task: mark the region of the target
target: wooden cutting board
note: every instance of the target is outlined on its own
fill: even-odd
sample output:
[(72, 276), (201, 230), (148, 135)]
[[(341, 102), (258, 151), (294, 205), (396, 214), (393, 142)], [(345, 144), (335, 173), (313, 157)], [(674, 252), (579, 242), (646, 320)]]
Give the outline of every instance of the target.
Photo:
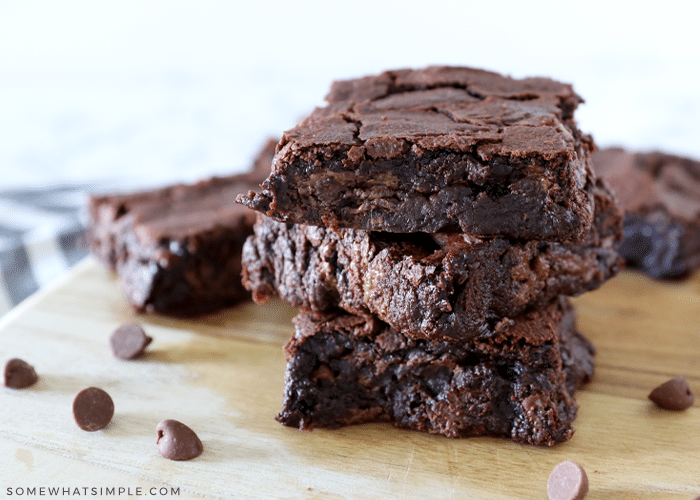
[[(700, 396), (700, 275), (680, 283), (659, 283), (626, 271), (601, 289), (578, 298), (579, 326), (599, 347), (595, 381), (576, 395), (580, 408), (572, 441), (550, 449), (518, 445), (505, 440), (485, 438), (457, 440), (394, 429), (385, 425), (362, 425), (334, 431), (321, 430), (305, 433), (279, 425), (273, 418), (281, 406), (284, 366), (282, 346), (292, 332), (294, 310), (274, 299), (264, 306), (248, 305), (197, 321), (181, 321), (155, 316), (136, 316), (123, 299), (113, 276), (88, 258), (58, 285), (29, 299), (0, 320), (0, 360), (19, 356), (34, 365), (41, 378), (36, 386), (20, 391), (0, 387), (0, 496), (30, 497), (32, 487), (48, 496), (50, 488), (70, 489), (71, 496), (106, 497), (124, 487), (121, 497), (153, 495), (182, 498), (412, 498), (545, 499), (548, 474), (558, 462), (571, 458), (582, 464), (590, 477), (590, 499), (691, 499), (700, 494), (700, 407), (677, 413), (658, 410), (645, 398), (652, 387), (675, 375), (686, 375), (694, 392)], [(205, 453), (190, 462), (174, 462), (159, 457), (155, 444), (155, 425), (166, 417), (179, 420), (194, 428), (204, 443)], [(92, 433), (79, 430), (70, 414), (73, 396), (88, 385), (101, 387), (111, 394), (116, 406), (114, 419), (106, 429)], [(119, 324), (137, 318), (154, 340), (143, 360), (121, 361), (111, 357), (106, 338)]]

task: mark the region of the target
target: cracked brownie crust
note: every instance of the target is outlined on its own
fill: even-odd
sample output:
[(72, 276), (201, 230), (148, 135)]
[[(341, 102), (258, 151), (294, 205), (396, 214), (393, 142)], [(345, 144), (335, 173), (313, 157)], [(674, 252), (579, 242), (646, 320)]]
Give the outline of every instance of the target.
[(480, 334), (504, 316), (513, 317), (549, 303), (559, 295), (575, 295), (595, 289), (618, 272), (622, 263), (616, 249), (621, 237), (621, 212), (610, 192), (600, 180), (593, 192), (596, 203), (595, 223), (582, 243), (510, 240), (502, 238), (483, 239), (459, 233), (415, 234), (398, 234), (286, 224), (261, 216), (243, 250), (243, 283), (259, 303), (271, 295), (278, 295), (292, 306), (328, 313), (338, 307), (354, 314), (373, 314), (408, 336), (438, 340), (464, 341)]
[(630, 267), (638, 268), (649, 276), (659, 279), (685, 277), (700, 268), (700, 162), (688, 158), (657, 152), (635, 153), (619, 148), (609, 148), (594, 152), (593, 157), (595, 171), (607, 180), (617, 196), (624, 211), (624, 239), (620, 247), (620, 253)]
[(262, 185), (262, 192), (239, 196), (239, 201), (279, 221), (391, 232), (422, 232), (461, 231), (483, 236), (500, 235), (513, 238), (557, 240), (584, 239), (592, 220), (592, 204), (585, 187), (593, 181), (589, 163), (592, 140), (578, 130), (572, 115), (581, 98), (569, 86), (543, 78), (515, 79), (480, 70), (451, 67), (432, 67), (421, 70), (388, 71), (379, 75), (334, 83), (327, 98), (328, 106), (316, 109), (309, 117), (283, 135), (274, 160), (272, 173)]
[(367, 422), (388, 422), (397, 427), (453, 437), (485, 436), (506, 437), (520, 443), (549, 446), (568, 440), (573, 435), (572, 423), (576, 416), (577, 406), (572, 396), (574, 390), (589, 381), (593, 374), (594, 349), (588, 340), (574, 329), (573, 309), (568, 303), (556, 302), (538, 313), (513, 320), (504, 319), (488, 333), (469, 343), (434, 342), (409, 338), (372, 317), (348, 315), (326, 316), (303, 312), (295, 319), (296, 333), (285, 349), (288, 361), (283, 407), (277, 418), (282, 424), (306, 430), (325, 427), (331, 428)]
[(276, 142), (272, 142), (260, 153), (253, 171), (245, 174), (213, 178), (191, 185), (173, 185), (165, 188), (129, 194), (91, 197), (88, 204), (89, 218), (87, 233), (91, 253), (106, 266), (116, 271), (124, 294), (137, 311), (156, 312), (178, 316), (189, 316), (210, 312), (251, 297), (241, 284), (241, 251), (244, 241), (251, 234), (256, 213), (232, 201), (235, 196), (259, 184), (268, 172)]

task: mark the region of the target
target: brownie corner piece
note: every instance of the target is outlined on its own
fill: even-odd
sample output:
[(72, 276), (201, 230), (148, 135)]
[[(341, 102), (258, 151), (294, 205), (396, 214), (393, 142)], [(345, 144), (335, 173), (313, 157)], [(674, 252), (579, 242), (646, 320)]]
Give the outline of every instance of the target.
[(402, 70), (333, 84), (326, 107), (319, 108), (284, 135), (278, 147), (272, 171), (259, 192), (238, 197), (240, 202), (277, 220), (294, 223), (395, 232), (434, 232), (459, 230), (477, 235), (561, 241), (583, 239), (592, 221), (593, 205), (585, 186), (594, 180), (588, 163), (593, 141), (578, 130), (572, 114), (580, 99), (569, 86), (544, 78), (516, 79), (469, 68), (433, 67), (420, 70)]
[(387, 422), (397, 427), (458, 438), (474, 436), (505, 437), (519, 443), (548, 446), (567, 441), (573, 434), (572, 424), (578, 408), (571, 394), (592, 376), (594, 349), (576, 329), (565, 304), (556, 302), (537, 314), (511, 320), (505, 319), (488, 334), (474, 342), (463, 343), (417, 340), (405, 336), (373, 317), (344, 314), (324, 315), (302, 311), (296, 319), (296, 333), (286, 346), (287, 364), (283, 407), (276, 418), (284, 425), (307, 430), (371, 422)]

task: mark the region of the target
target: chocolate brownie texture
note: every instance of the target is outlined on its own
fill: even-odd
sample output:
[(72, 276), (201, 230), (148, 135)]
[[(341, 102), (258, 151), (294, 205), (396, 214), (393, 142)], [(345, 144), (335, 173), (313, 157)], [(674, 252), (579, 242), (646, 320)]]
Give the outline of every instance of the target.
[(688, 158), (657, 152), (631, 152), (621, 148), (606, 148), (593, 153), (594, 168), (599, 175), (606, 178), (615, 192), (625, 213), (624, 222), (624, 239), (620, 247), (620, 253), (630, 267), (637, 268), (651, 277), (659, 279), (687, 277), (700, 267), (700, 162)]
[(216, 177), (190, 185), (181, 184), (144, 192), (90, 197), (89, 204), (88, 242), (93, 255), (108, 267), (116, 271), (124, 294), (138, 312), (155, 312), (176, 316), (190, 316), (211, 312), (251, 298), (241, 283), (241, 250), (246, 238), (251, 234), (256, 213), (234, 202), (235, 196), (260, 183), (265, 175), (264, 163), (270, 166), (275, 144), (269, 142), (257, 159), (255, 169), (247, 173), (225, 177)]
[(281, 222), (393, 232), (464, 232), (476, 235), (559, 241), (584, 239), (592, 222), (593, 208), (587, 185), (595, 181), (589, 163), (593, 140), (578, 129), (572, 114), (582, 99), (567, 85), (545, 78), (516, 79), (477, 69), (454, 67), (430, 67), (419, 70), (398, 70), (353, 80), (335, 82), (326, 98), (328, 105), (313, 111), (310, 116), (284, 134), (278, 146), (270, 175), (262, 185), (262, 192), (239, 196), (239, 201)]
[(574, 328), (573, 308), (564, 301), (555, 301), (552, 305), (514, 320), (505, 318), (491, 330), (473, 341), (461, 343), (419, 340), (405, 336), (372, 316), (324, 315), (302, 311), (295, 319), (296, 333), (286, 346), (287, 365), (283, 406), (276, 419), (285, 425), (305, 430), (332, 428), (368, 422), (388, 422), (397, 427), (452, 437), (489, 436), (509, 438), (518, 443), (549, 446), (569, 440), (573, 433), (572, 424), (578, 408), (571, 394), (592, 378), (594, 350), (589, 341)]
[(441, 340), (465, 341), (479, 334), (505, 316), (513, 317), (548, 304), (560, 294), (572, 296), (597, 288), (621, 269), (622, 263), (616, 248), (622, 237), (622, 214), (613, 196), (602, 181), (598, 180), (592, 188), (596, 208), (595, 217), (587, 238), (581, 243), (511, 240), (501, 237), (485, 239), (460, 233), (423, 233), (403, 234), (327, 228), (281, 223), (261, 215), (243, 249), (243, 282), (258, 303), (276, 294), (293, 306), (320, 312), (332, 312), (336, 307), (355, 314), (373, 314), (407, 336)]

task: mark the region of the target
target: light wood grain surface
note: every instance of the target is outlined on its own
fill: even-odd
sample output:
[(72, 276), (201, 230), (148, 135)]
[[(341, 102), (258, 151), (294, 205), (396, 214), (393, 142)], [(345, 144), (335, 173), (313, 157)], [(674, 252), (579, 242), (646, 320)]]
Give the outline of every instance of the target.
[[(700, 395), (700, 275), (680, 283), (659, 283), (626, 271), (599, 290), (576, 299), (580, 327), (599, 348), (594, 382), (576, 395), (580, 408), (572, 441), (550, 449), (518, 445), (505, 440), (484, 438), (457, 440), (394, 429), (385, 425), (362, 425), (334, 431), (318, 430), (306, 433), (283, 427), (273, 419), (281, 404), (285, 363), (281, 347), (291, 334), (294, 311), (275, 299), (261, 307), (250, 304), (196, 321), (182, 321), (154, 316), (136, 316), (124, 301), (113, 276), (88, 258), (60, 283), (28, 300), (0, 320), (0, 361), (19, 356), (34, 365), (41, 378), (36, 386), (23, 390), (0, 389), (0, 496), (17, 495), (26, 488), (59, 487), (93, 498), (106, 497), (106, 488), (125, 488), (122, 498), (153, 495), (165, 498), (421, 498), (546, 499), (546, 478), (557, 463), (570, 458), (582, 464), (589, 475), (591, 499), (691, 499), (700, 494), (700, 409), (697, 405), (682, 413), (665, 412), (654, 407), (645, 397), (654, 386), (675, 375), (686, 375), (695, 394)], [(155, 425), (166, 417), (180, 420), (194, 429), (204, 443), (205, 453), (190, 462), (174, 462), (159, 457), (155, 444)], [(100, 386), (113, 396), (116, 416), (106, 429), (92, 433), (81, 431), (72, 420), (71, 403), (75, 393), (88, 386)], [(106, 338), (120, 323), (137, 318), (154, 340), (144, 358), (130, 362), (112, 358)]]

